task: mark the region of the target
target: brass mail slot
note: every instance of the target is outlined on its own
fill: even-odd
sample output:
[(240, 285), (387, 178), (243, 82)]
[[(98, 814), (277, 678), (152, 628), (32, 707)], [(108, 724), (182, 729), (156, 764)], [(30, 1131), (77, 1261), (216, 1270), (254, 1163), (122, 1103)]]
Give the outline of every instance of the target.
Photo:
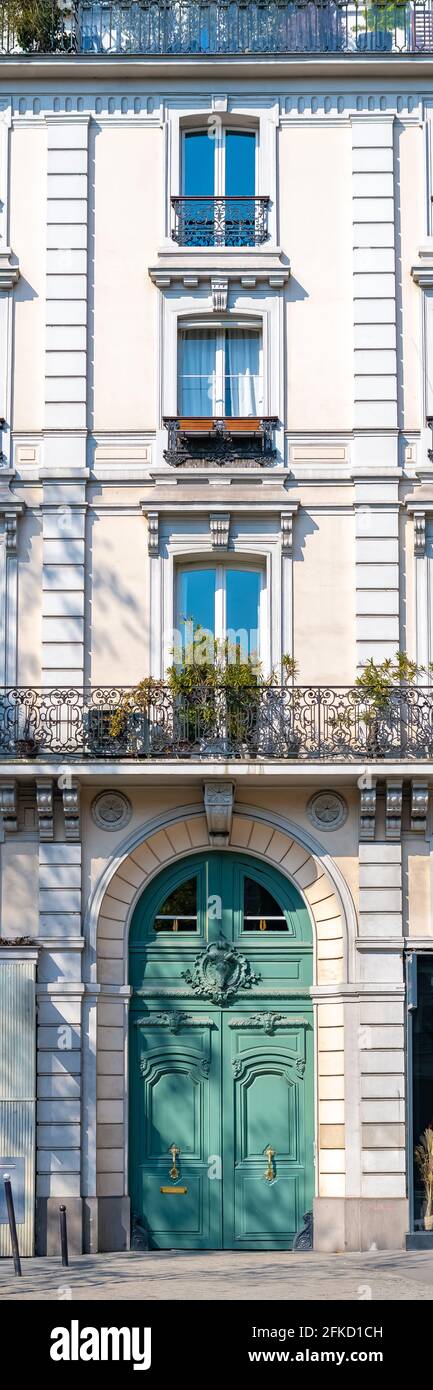
[(188, 1190), (187, 1187), (173, 1186), (160, 1186), (160, 1193), (165, 1194), (173, 1194), (186, 1195)]

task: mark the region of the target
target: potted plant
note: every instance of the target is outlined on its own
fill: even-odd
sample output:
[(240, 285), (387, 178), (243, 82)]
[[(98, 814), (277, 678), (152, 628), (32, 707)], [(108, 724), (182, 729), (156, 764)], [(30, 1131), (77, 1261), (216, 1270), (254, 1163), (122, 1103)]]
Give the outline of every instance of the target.
[(404, 32), (406, 23), (407, 5), (407, 0), (373, 0), (373, 3), (367, 3), (360, 8), (366, 26), (364, 31), (357, 34), (356, 45), (359, 51), (390, 51), (393, 47), (393, 39), (398, 29), (403, 30), (401, 43), (397, 42), (397, 47), (404, 47)]
[[(373, 658), (369, 658), (355, 682), (355, 690), (360, 692), (366, 736), (366, 751), (369, 756), (376, 758), (383, 757), (390, 745), (390, 737), (396, 722), (400, 734), (401, 713), (399, 693), (413, 683), (420, 674), (421, 668), (403, 652), (397, 652), (395, 658), (387, 658), (377, 665)], [(347, 718), (352, 722), (356, 717), (356, 712), (349, 711)]]
[(15, 742), (15, 749), (19, 756), (36, 756), (38, 752), (38, 744), (34, 736), (31, 722), (30, 715), (26, 714), (24, 721)]
[[(159, 733), (159, 752), (167, 740), (167, 730), (164, 730), (164, 736), (161, 743), (162, 729), (161, 719), (165, 720), (162, 698), (164, 688), (162, 682), (151, 677), (147, 677), (132, 687), (123, 691), (116, 707), (106, 720), (107, 728), (103, 735), (126, 751), (141, 752), (155, 751)], [(153, 715), (155, 706), (157, 711), (156, 721)]]
[(58, 51), (62, 45), (63, 22), (72, 11), (72, 5), (61, 5), (54, 0), (24, 0), (9, 0), (8, 15), (10, 29), (15, 35), (18, 48), (25, 53), (46, 53)]
[(429, 1126), (423, 1132), (415, 1149), (415, 1160), (420, 1173), (425, 1195), (424, 1224), (424, 1229), (430, 1233), (433, 1229), (433, 1128)]

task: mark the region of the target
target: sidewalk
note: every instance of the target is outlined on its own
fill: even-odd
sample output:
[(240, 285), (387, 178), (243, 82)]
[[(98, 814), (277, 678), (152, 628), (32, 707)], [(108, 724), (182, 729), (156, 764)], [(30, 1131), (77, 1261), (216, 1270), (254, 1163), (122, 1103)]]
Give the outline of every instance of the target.
[(433, 1253), (376, 1252), (328, 1256), (311, 1253), (294, 1255), (289, 1252), (194, 1252), (161, 1251), (152, 1253), (131, 1252), (73, 1258), (69, 1269), (62, 1269), (60, 1258), (22, 1259), (22, 1279), (14, 1279), (12, 1260), (0, 1259), (0, 1300), (151, 1300), (227, 1300), (366, 1301), (433, 1301)]

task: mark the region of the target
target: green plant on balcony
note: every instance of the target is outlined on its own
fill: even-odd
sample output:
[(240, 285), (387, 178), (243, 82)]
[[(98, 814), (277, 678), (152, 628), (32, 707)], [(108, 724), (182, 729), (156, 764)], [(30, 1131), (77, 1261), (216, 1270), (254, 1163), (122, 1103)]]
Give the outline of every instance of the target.
[(372, 3), (367, 4), (366, 11), (366, 26), (369, 31), (378, 30), (391, 32), (397, 28), (404, 26), (407, 7), (407, 0), (372, 0)]
[(415, 1148), (415, 1160), (420, 1173), (425, 1195), (424, 1220), (425, 1231), (431, 1231), (433, 1227), (433, 1129), (429, 1125), (420, 1137), (419, 1141)]
[(122, 739), (127, 732), (128, 722), (132, 716), (139, 714), (148, 719), (151, 707), (159, 701), (163, 690), (162, 682), (148, 676), (132, 687), (123, 691), (116, 707), (110, 717), (108, 732), (110, 738), (114, 740)]
[(10, 30), (15, 34), (17, 44), (20, 50), (26, 53), (45, 53), (54, 52), (60, 48), (64, 21), (67, 16), (68, 6), (62, 7), (53, 0), (9, 0), (7, 7), (7, 13)]
[(284, 655), (282, 661), (284, 687), (291, 683), (289, 709), (281, 691), (281, 683), (275, 671), (264, 678), (261, 663), (253, 656), (243, 657), (238, 647), (226, 641), (220, 643), (197, 626), (179, 661), (174, 661), (168, 669), (166, 683), (148, 677), (122, 693), (110, 719), (108, 732), (111, 739), (118, 741), (126, 737), (135, 717), (142, 715), (142, 732), (146, 724), (152, 739), (157, 742), (159, 728), (164, 726), (167, 690), (172, 698), (172, 708), (177, 735), (186, 748), (222, 737), (230, 744), (250, 752), (257, 748), (261, 702), (265, 691), (269, 702), (273, 691), (273, 728), (280, 707), (281, 736), (287, 741), (297, 697), (293, 684), (298, 667), (292, 656)]
[(366, 748), (370, 756), (379, 757), (383, 754), (397, 696), (416, 681), (424, 671), (403, 652), (399, 651), (394, 658), (387, 658), (380, 663), (375, 663), (373, 658), (369, 658), (355, 681), (355, 690), (360, 692), (366, 731)]

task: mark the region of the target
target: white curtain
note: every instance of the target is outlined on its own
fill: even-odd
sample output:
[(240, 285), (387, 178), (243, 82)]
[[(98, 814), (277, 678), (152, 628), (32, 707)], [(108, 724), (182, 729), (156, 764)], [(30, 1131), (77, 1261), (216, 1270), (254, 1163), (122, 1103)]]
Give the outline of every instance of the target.
[(216, 335), (214, 330), (198, 329), (183, 332), (180, 341), (179, 408), (181, 416), (211, 416), (215, 414), (216, 384), (215, 380), (216, 358)]
[(260, 414), (262, 409), (260, 370), (260, 333), (239, 329), (228, 331), (226, 335), (225, 360), (226, 379), (225, 384), (225, 408), (227, 416), (255, 416)]

